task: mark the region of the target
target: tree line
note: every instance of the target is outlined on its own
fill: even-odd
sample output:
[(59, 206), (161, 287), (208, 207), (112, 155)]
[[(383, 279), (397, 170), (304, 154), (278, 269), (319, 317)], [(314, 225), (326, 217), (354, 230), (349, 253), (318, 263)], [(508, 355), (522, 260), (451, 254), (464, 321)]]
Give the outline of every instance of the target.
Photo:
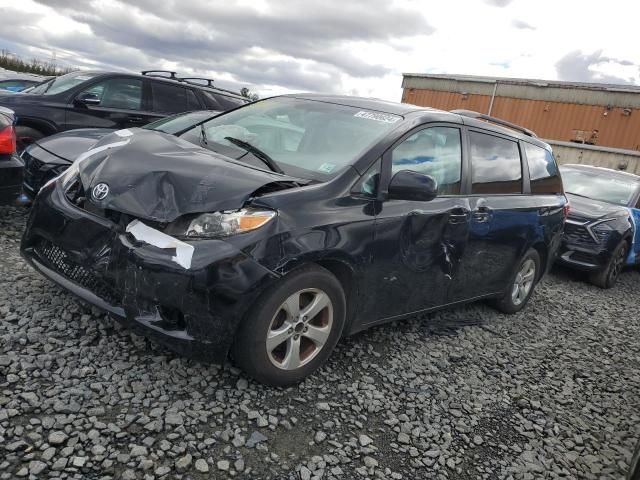
[(9, 70), (17, 72), (36, 74), (46, 76), (57, 76), (71, 72), (73, 69), (65, 67), (58, 67), (52, 62), (47, 62), (34, 58), (26, 61), (19, 57), (11, 53), (7, 50), (0, 50), (0, 67)]

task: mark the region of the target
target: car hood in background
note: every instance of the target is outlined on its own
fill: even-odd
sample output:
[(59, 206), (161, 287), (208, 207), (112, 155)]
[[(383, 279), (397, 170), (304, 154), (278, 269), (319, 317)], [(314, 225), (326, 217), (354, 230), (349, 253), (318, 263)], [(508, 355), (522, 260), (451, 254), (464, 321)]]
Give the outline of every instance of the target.
[[(170, 222), (185, 214), (239, 209), (258, 190), (267, 185), (276, 185), (282, 188), (292, 188), (299, 179), (257, 169), (230, 159), (168, 134), (144, 129), (118, 131), (97, 142), (87, 158), (80, 157), (78, 166), (82, 185), (89, 200), (100, 208), (113, 210), (132, 215), (138, 218), (162, 222)], [(97, 201), (91, 193), (95, 185), (107, 184), (109, 192), (103, 200)]]
[(93, 129), (79, 129), (61, 133), (38, 140), (36, 143), (39, 147), (56, 156), (71, 163), (81, 154), (89, 150), (102, 138), (114, 132), (114, 129), (95, 128)]
[(628, 216), (628, 207), (579, 196), (570, 193), (566, 193), (570, 203), (570, 217), (579, 217), (588, 220), (595, 220), (607, 218), (611, 218), (621, 216)]

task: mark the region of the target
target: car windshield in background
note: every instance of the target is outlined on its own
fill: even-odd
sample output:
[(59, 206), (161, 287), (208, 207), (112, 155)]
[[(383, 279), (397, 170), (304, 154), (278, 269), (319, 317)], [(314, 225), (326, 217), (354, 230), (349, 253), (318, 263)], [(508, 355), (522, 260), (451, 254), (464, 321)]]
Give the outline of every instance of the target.
[(614, 204), (627, 206), (632, 199), (638, 187), (637, 183), (632, 181), (628, 181), (618, 176), (604, 176), (569, 168), (561, 168), (561, 172), (565, 190), (568, 193)]
[(332, 177), (349, 165), (364, 151), (402, 120), (402, 116), (359, 109), (354, 107), (310, 100), (287, 97), (269, 99), (254, 103), (210, 120), (186, 132), (183, 137), (197, 144), (196, 135), (204, 147), (238, 160), (249, 154), (262, 160), (261, 168), (267, 168), (265, 164), (271, 161), (286, 174), (321, 181)]
[(209, 110), (203, 110), (186, 113), (181, 113), (155, 121), (144, 126), (143, 129), (155, 130), (174, 135), (192, 126), (197, 123), (204, 121), (219, 114), (220, 112)]
[(52, 95), (64, 92), (85, 81), (89, 80), (97, 75), (96, 73), (77, 72), (73, 72), (53, 79), (29, 90), (28, 94), (45, 95)]

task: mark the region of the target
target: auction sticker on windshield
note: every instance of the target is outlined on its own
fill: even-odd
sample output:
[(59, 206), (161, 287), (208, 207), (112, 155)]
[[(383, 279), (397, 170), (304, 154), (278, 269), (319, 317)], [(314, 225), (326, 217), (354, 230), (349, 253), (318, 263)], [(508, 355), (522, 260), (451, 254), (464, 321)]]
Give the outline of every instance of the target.
[(391, 124), (395, 123), (401, 119), (401, 117), (394, 115), (387, 114), (375, 112), (360, 111), (353, 115), (354, 117), (363, 118), (370, 120), (386, 123), (391, 123)]

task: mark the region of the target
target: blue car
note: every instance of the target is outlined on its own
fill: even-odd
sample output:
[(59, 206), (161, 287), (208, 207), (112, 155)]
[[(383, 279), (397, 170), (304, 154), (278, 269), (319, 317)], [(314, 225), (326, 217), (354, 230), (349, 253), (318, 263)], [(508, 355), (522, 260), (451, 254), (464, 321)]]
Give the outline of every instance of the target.
[(0, 90), (12, 92), (21, 92), (27, 89), (37, 85), (41, 83), (47, 79), (45, 78), (38, 79), (36, 78), (7, 78), (3, 79), (0, 79)]
[(571, 210), (566, 221), (562, 244), (559, 254), (559, 262), (573, 268), (588, 272), (590, 281), (601, 288), (610, 288), (614, 286), (620, 274), (625, 266), (638, 265), (640, 261), (640, 233), (637, 229), (640, 225), (640, 176), (625, 172), (599, 167), (583, 165), (565, 165), (560, 168), (566, 193), (570, 202)]

